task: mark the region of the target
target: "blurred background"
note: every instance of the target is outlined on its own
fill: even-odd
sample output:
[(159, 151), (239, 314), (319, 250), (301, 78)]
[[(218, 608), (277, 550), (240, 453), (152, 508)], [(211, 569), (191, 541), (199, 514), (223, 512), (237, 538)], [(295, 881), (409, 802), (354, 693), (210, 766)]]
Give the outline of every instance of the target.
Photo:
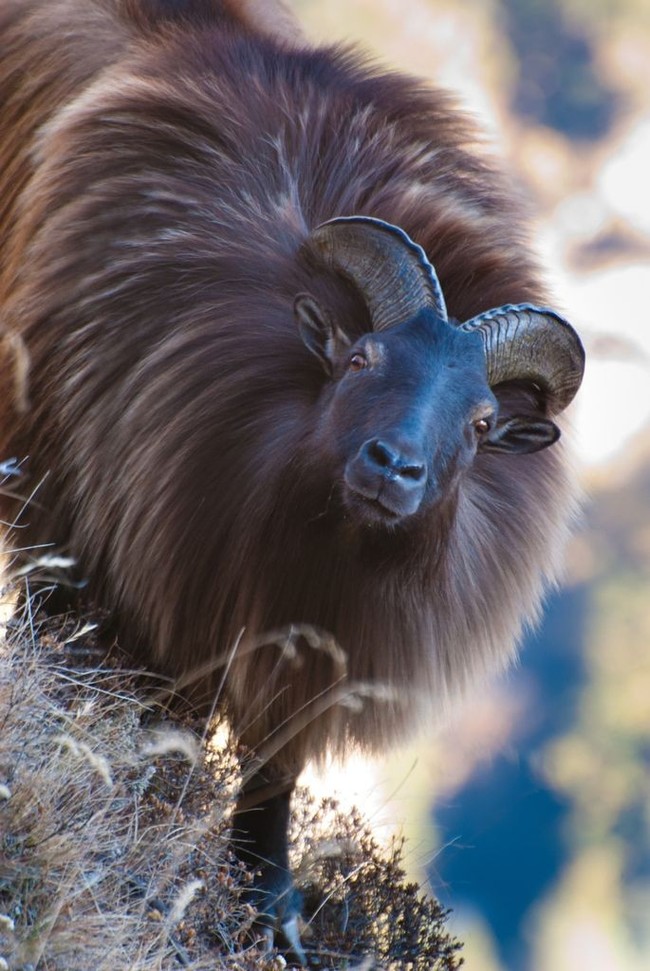
[(452, 928), (465, 942), (467, 971), (647, 971), (650, 967), (650, 302), (650, 2), (635, 0), (291, 0), (311, 39), (358, 41), (385, 63), (444, 83), (475, 115), (533, 204), (537, 245), (557, 301), (584, 337), (589, 357), (585, 383), (571, 417), (586, 498), (583, 516), (570, 549), (564, 587), (549, 600), (544, 623), (525, 643), (519, 668), (490, 689), (480, 688), (443, 735), (425, 739), (376, 766), (354, 765), (345, 772), (378, 822), (399, 821), (407, 837), (409, 870), (453, 909)]

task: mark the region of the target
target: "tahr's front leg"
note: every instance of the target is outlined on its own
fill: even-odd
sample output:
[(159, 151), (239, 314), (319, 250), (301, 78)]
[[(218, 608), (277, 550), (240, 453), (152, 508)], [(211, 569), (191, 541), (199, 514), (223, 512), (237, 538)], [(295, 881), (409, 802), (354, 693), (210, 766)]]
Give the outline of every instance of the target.
[(258, 773), (242, 790), (233, 822), (233, 843), (237, 855), (256, 876), (249, 897), (259, 913), (258, 923), (270, 949), (276, 942), (285, 952), (286, 956), (297, 961), (303, 966), (308, 966), (300, 939), (299, 920), (301, 913), (301, 897), (295, 885), (289, 868), (288, 851), (288, 836), (291, 796), (296, 783), (294, 779), (273, 783), (267, 774)]

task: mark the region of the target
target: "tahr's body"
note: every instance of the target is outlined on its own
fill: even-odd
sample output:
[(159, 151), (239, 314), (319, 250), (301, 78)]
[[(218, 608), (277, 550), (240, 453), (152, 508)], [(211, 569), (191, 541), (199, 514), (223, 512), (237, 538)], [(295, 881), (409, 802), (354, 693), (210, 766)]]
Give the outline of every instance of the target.
[[(469, 680), (508, 663), (524, 623), (536, 617), (545, 586), (554, 579), (572, 508), (572, 484), (552, 419), (575, 394), (581, 374), (581, 348), (569, 326), (538, 308), (546, 298), (525, 246), (518, 206), (505, 181), (472, 145), (472, 129), (445, 94), (393, 73), (383, 73), (349, 50), (311, 48), (281, 5), (101, 0), (1, 0), (0, 13), (0, 316), (4, 389), (0, 415), (0, 458), (24, 458), (19, 489), (36, 497), (20, 517), (20, 547), (51, 543), (77, 560), (92, 598), (111, 611), (125, 647), (161, 671), (178, 676), (192, 700), (209, 712), (218, 686), (241, 741), (268, 759), (257, 781), (278, 782), (260, 832), (260, 815), (242, 814), (241, 829), (257, 840), (250, 849), (269, 860), (259, 885), (280, 896), (287, 887), (284, 827), (290, 789), (306, 759), (353, 741), (382, 748), (419, 716), (440, 710)], [(297, 659), (264, 637), (294, 625)], [(296, 910), (291, 893), (267, 909), (282, 922)], [(14, 521), (21, 503), (6, 497), (1, 518)]]

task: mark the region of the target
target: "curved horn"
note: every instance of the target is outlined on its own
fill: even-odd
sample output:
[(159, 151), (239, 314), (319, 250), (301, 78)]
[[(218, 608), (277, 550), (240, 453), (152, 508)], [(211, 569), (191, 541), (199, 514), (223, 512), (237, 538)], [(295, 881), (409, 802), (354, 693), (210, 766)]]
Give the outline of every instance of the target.
[(438, 317), (444, 321), (448, 319), (443, 293), (435, 271), (422, 248), (398, 227), (373, 217), (353, 216), (335, 218), (320, 225), (313, 230), (307, 241), (327, 266), (346, 276), (359, 290), (369, 310), (374, 330), (383, 330), (409, 319), (425, 308), (433, 309)]
[(579, 337), (571, 325), (555, 311), (529, 304), (507, 305), (482, 313), (459, 326), (466, 332), (479, 330), (483, 337), (487, 363), (488, 381), (491, 386), (510, 380), (526, 380), (540, 385), (548, 394), (550, 411), (555, 414), (566, 408), (574, 397), (581, 383), (584, 371), (585, 353)]

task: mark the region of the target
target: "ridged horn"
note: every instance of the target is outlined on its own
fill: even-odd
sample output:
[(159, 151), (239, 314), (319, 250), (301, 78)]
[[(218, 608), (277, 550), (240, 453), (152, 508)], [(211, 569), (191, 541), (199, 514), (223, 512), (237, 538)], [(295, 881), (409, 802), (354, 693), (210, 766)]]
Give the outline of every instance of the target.
[(581, 383), (584, 371), (585, 355), (581, 341), (574, 329), (562, 316), (553, 310), (528, 304), (503, 305), (483, 313), (459, 325), (466, 332), (480, 331), (484, 340), (488, 380), (491, 386), (510, 380), (529, 381), (538, 385), (548, 394), (550, 413), (557, 413), (565, 409), (573, 399)]
[(417, 244), (399, 227), (372, 217), (352, 216), (335, 218), (320, 225), (313, 230), (307, 242), (317, 253), (325, 265), (347, 277), (357, 288), (367, 305), (375, 332), (385, 330), (412, 317), (425, 308), (433, 309), (440, 320), (447, 321), (448, 317), (442, 289), (435, 271), (421, 246)]

